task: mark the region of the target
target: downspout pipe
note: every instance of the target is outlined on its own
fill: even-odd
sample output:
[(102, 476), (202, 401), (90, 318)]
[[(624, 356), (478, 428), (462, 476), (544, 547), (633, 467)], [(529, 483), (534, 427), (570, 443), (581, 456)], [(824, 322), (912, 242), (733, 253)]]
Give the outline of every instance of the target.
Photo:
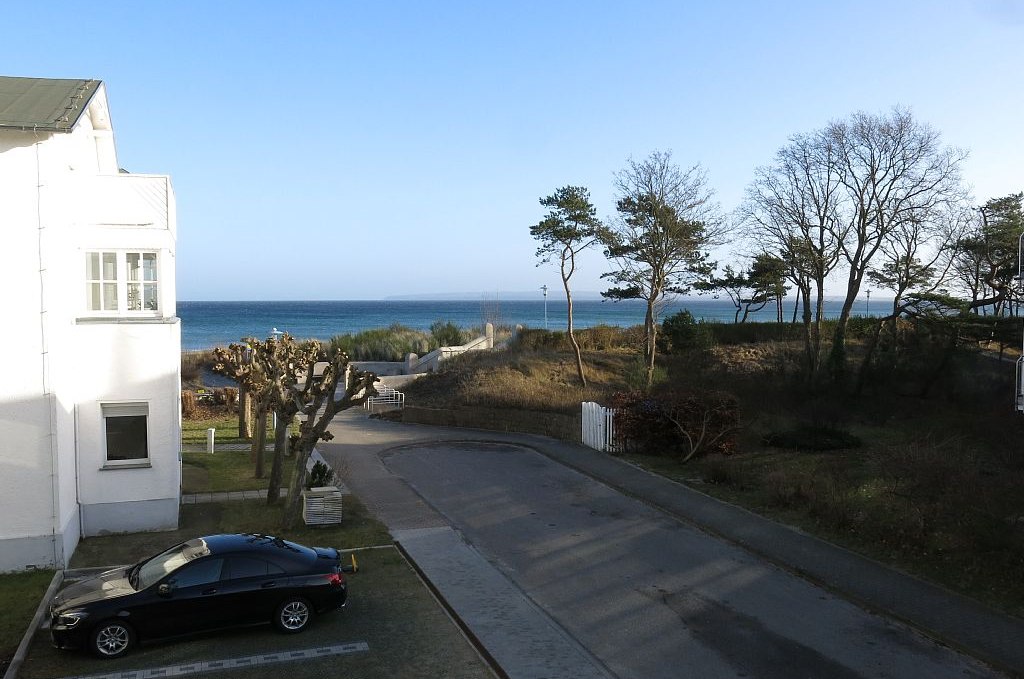
[(47, 435), (50, 452), (51, 534), (51, 543), (54, 567), (63, 566), (63, 549), (58, 547), (59, 499), (58, 458), (58, 447), (54, 429), (55, 417), (55, 404), (50, 382), (47, 322), (46, 267), (44, 258), (45, 244), (45, 228), (42, 217), (42, 180), (40, 146), (41, 142), (38, 132), (34, 132), (35, 139), (36, 181), (37, 255), (39, 265), (39, 325), (41, 353), (40, 359), (42, 396), (46, 399), (47, 419)]

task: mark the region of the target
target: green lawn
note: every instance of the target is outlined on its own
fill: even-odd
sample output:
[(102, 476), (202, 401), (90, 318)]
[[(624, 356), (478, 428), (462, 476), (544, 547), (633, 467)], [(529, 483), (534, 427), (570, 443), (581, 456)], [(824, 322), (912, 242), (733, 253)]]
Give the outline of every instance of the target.
[[(254, 464), (250, 459), (250, 451), (220, 451), (213, 454), (202, 452), (182, 452), (182, 489), (184, 493), (216, 492), (266, 489), (268, 478), (257, 479), (254, 475)], [(286, 456), (283, 460), (282, 487), (287, 487), (293, 471), (294, 458)], [(273, 453), (267, 452), (265, 456), (265, 474), (269, 477)]]
[(54, 572), (46, 570), (18, 573), (0, 574), (0, 609), (4, 614), (0, 616), (0, 670), (15, 652), (37, 608), (42, 597), (53, 578)]
[[(246, 443), (250, 441), (243, 437), (238, 437), (238, 416), (234, 414), (228, 414), (222, 416), (204, 419), (182, 419), (182, 444), (206, 444), (207, 429), (216, 428), (216, 443)], [(268, 442), (273, 443), (273, 431), (268, 423)]]

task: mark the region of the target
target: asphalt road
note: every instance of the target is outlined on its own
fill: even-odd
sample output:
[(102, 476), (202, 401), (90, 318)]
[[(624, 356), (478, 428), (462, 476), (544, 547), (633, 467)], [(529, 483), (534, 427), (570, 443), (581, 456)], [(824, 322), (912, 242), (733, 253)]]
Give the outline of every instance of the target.
[(408, 483), (543, 610), (612, 672), (623, 678), (744, 677), (771, 679), (886, 677), (994, 677), (1002, 676), (976, 661), (933, 642), (901, 624), (871, 614), (740, 549), (682, 523), (528, 449), (504, 443), (440, 442), (404, 448), (385, 454), (385, 465)]

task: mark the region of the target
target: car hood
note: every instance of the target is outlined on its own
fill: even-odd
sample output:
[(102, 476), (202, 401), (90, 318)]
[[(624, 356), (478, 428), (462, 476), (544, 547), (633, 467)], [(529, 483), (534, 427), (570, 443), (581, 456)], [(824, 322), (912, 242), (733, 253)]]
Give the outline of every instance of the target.
[(72, 584), (58, 593), (54, 599), (53, 604), (54, 610), (72, 608), (97, 601), (111, 599), (131, 594), (135, 592), (126, 577), (127, 568), (123, 567), (104, 572), (95, 577)]

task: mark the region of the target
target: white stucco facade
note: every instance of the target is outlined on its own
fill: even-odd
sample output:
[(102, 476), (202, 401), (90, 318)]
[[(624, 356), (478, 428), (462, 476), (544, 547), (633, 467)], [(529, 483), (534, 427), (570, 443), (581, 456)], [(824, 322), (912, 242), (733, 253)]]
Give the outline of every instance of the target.
[[(8, 303), (0, 338), (6, 364), (0, 380), (0, 571), (65, 565), (82, 535), (177, 527), (180, 486), (180, 327), (175, 308), (175, 201), (168, 177), (119, 173), (104, 87), (100, 84), (70, 132), (0, 128), (0, 227), (4, 266), (0, 267), (0, 282)], [(102, 261), (104, 277), (98, 277), (86, 264)], [(117, 451), (124, 440), (129, 459)]]

